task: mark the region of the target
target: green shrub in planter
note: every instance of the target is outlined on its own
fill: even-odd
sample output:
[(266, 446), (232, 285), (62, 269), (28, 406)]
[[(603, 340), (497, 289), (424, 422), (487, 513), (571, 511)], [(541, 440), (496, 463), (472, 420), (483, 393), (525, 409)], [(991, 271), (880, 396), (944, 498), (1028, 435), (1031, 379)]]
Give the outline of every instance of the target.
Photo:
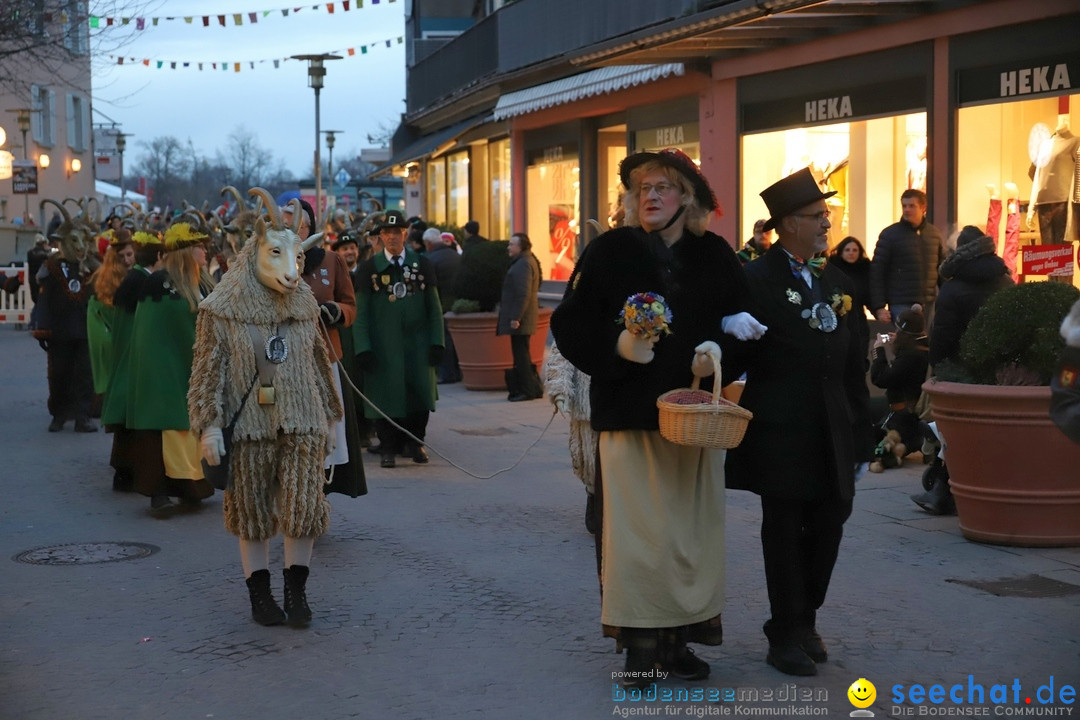
[(956, 377), (944, 378), (939, 370), (938, 377), (955, 381), (994, 385), (1049, 385), (1065, 343), (1059, 333), (1060, 324), (1080, 295), (1080, 290), (1070, 285), (1054, 282), (1034, 282), (1006, 288), (992, 294), (973, 319), (962, 338), (959, 359), (961, 373)]
[[(492, 312), (500, 300), (503, 282), (509, 266), (508, 241), (488, 241), (471, 244), (463, 252), (455, 281), (455, 293), (458, 300), (471, 300), (477, 302), (479, 311)], [(451, 309), (456, 312), (457, 303)]]

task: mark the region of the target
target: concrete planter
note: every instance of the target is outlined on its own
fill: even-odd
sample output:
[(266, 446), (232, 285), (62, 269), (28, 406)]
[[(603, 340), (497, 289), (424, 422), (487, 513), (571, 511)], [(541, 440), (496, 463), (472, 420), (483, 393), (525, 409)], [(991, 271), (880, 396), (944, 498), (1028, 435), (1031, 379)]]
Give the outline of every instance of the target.
[[(496, 336), (498, 314), (494, 312), (484, 312), (460, 314), (448, 312), (444, 316), (453, 339), (465, 387), (470, 390), (506, 390), (505, 373), (513, 365), (509, 336)], [(539, 372), (542, 365), (552, 309), (540, 307), (537, 330), (530, 338), (530, 355)]]
[(991, 386), (929, 380), (923, 387), (930, 397), (933, 416), (947, 445), (945, 458), (962, 534), (968, 539), (993, 544), (1023, 546), (1080, 546), (1080, 447), (1071, 442), (1049, 419), (1050, 388), (1046, 387)]

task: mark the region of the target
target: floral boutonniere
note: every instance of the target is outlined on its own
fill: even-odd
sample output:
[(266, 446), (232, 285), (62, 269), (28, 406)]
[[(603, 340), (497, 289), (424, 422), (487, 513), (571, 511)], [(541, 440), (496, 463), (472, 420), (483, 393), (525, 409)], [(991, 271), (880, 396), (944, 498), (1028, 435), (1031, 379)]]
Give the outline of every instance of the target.
[(832, 332), (839, 326), (838, 319), (847, 313), (852, 308), (852, 299), (850, 295), (837, 292), (831, 296), (829, 302), (819, 302), (809, 309), (804, 309), (801, 314), (803, 318), (807, 317), (810, 327), (825, 332)]

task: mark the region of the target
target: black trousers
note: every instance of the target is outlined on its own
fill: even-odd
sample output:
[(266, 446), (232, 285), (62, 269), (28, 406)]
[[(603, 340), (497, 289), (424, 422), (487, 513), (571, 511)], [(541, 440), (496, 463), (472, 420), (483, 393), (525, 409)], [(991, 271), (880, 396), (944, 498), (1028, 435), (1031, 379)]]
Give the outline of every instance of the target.
[(94, 397), (91, 367), (87, 339), (50, 339), (47, 353), (49, 398), (47, 404), (50, 415), (59, 420), (88, 420), (91, 414)]
[(816, 612), (824, 603), (843, 532), (843, 525), (852, 511), (852, 501), (829, 496), (811, 500), (793, 500), (761, 496), (762, 518), (761, 536), (771, 616), (764, 629), (771, 645), (798, 643), (816, 624)]
[(543, 389), (535, 368), (532, 364), (529, 347), (531, 335), (511, 334), (510, 338), (513, 361), (513, 372), (515, 379), (514, 387), (509, 389), (513, 395), (515, 390), (521, 394), (531, 398), (540, 398), (543, 394)]
[[(409, 437), (392, 425), (385, 419), (380, 417), (374, 421), (377, 435), (384, 453), (392, 452), (400, 455), (408, 445), (414, 442)], [(427, 426), (430, 413), (426, 411), (411, 413), (404, 418), (393, 418), (397, 423), (422, 441), (425, 439)]]

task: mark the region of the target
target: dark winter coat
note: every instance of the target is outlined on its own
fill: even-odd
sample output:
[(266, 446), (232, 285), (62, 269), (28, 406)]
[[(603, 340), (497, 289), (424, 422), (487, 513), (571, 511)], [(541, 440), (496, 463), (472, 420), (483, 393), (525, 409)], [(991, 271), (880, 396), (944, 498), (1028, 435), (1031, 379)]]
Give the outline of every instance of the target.
[(759, 341), (743, 343), (725, 357), (725, 373), (731, 363), (737, 372), (744, 368), (748, 374), (740, 404), (755, 414), (740, 445), (727, 454), (727, 486), (777, 498), (812, 499), (831, 495), (850, 500), (854, 493), (854, 470), (857, 462), (868, 460), (872, 450), (865, 430), (870, 423), (864, 365), (865, 349), (859, 346), (853, 327), (851, 310), (838, 318), (838, 328), (828, 333), (810, 326), (808, 316), (816, 298), (831, 303), (833, 296), (855, 292), (850, 278), (828, 264), (814, 283), (821, 286), (817, 294), (791, 272), (788, 256), (780, 244), (774, 244), (764, 256), (744, 266), (753, 302), (750, 313), (769, 329)]
[(886, 396), (890, 405), (901, 403), (909, 403), (913, 406), (919, 399), (922, 385), (925, 381), (929, 364), (928, 357), (928, 350), (925, 336), (917, 339), (913, 345), (903, 350), (898, 350), (891, 365), (888, 361), (884, 347), (876, 348), (870, 371), (871, 380), (875, 386), (886, 390)]
[(1073, 441), (1080, 444), (1080, 347), (1066, 346), (1062, 352), (1060, 366), (1057, 372), (1051, 380), (1051, 405), (1050, 412), (1053, 422)]
[(444, 311), (450, 309), (456, 299), (454, 292), (454, 286), (458, 269), (461, 261), (461, 257), (453, 246), (447, 245), (442, 245), (431, 250), (426, 254), (435, 275), (435, 280), (439, 295), (440, 303)]
[(941, 232), (924, 218), (922, 225), (915, 227), (903, 220), (887, 227), (880, 233), (872, 261), (870, 283), (870, 309), (875, 312), (887, 305), (922, 303), (927, 304), (933, 302), (937, 295), (938, 269), (944, 259), (944, 244)]
[(933, 366), (958, 355), (962, 336), (971, 320), (990, 295), (1000, 289), (1013, 284), (1004, 262), (994, 253), (991, 238), (985, 238), (985, 242), (976, 240), (962, 247), (942, 265), (941, 272), (946, 279), (941, 289), (935, 311), (935, 318), (930, 337), (929, 363)]
[[(536, 332), (539, 308), (538, 294), (542, 276), (539, 262), (531, 251), (523, 251), (512, 260), (505, 276), (502, 290), (497, 328), (497, 335), (517, 334), (522, 335), (531, 335)], [(517, 329), (511, 329), (512, 320), (517, 320), (521, 323)]]
[[(725, 350), (735, 340), (721, 333), (720, 319), (746, 309), (748, 291), (740, 263), (726, 240), (708, 231), (700, 237), (687, 233), (668, 249), (660, 239), (637, 227), (622, 227), (603, 233), (587, 246), (570, 277), (563, 300), (552, 316), (551, 329), (561, 353), (578, 369), (591, 376), (590, 397), (592, 427), (598, 431), (634, 429), (657, 430), (659, 426), (656, 399), (666, 391), (691, 385), (694, 348), (706, 339), (718, 342)], [(646, 291), (663, 295), (672, 313), (672, 333), (656, 342), (653, 361), (645, 365), (628, 361), (616, 354), (616, 342), (625, 325), (618, 319), (628, 297)], [(738, 379), (723, 365), (725, 383)]]
[(870, 302), (870, 277), (871, 263), (868, 258), (862, 257), (854, 263), (849, 263), (839, 258), (829, 260), (831, 264), (850, 278), (854, 286), (854, 290), (850, 322), (859, 339), (860, 347), (868, 350), (870, 333), (866, 312)]

